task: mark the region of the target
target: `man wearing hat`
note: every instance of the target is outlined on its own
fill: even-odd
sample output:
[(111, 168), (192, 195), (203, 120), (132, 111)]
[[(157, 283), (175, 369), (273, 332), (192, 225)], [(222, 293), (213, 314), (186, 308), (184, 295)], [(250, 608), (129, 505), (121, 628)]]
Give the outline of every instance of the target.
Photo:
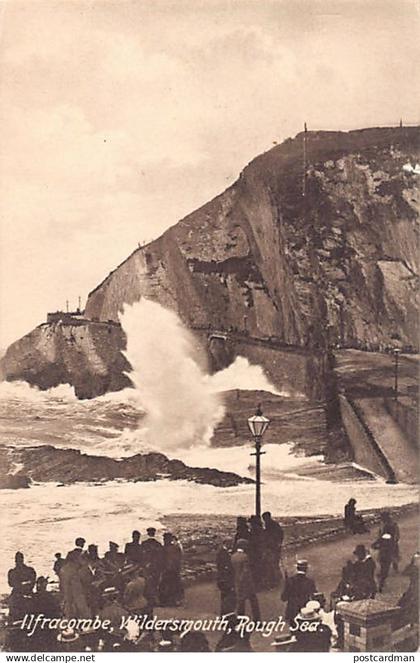
[(119, 545), (115, 542), (109, 540), (109, 550), (105, 553), (104, 558), (105, 565), (106, 569), (112, 571), (117, 572), (121, 570), (124, 564), (125, 560), (124, 554), (118, 551)]
[(127, 543), (126, 543), (124, 552), (126, 557), (127, 561), (140, 565), (142, 564), (142, 553), (140, 540), (141, 536), (140, 532), (137, 530), (132, 531), (132, 541)]
[(323, 623), (319, 611), (320, 605), (318, 602), (308, 602), (300, 611), (294, 620), (297, 627), (293, 629), (296, 639), (296, 643), (290, 647), (290, 652), (327, 652), (330, 650), (331, 636), (331, 630), (329, 626)]
[(80, 651), (79, 636), (75, 630), (71, 628), (66, 628), (59, 633), (57, 637), (57, 641), (60, 645), (59, 650), (63, 651), (74, 652)]
[(287, 603), (285, 618), (292, 626), (296, 616), (316, 591), (316, 586), (314, 580), (307, 576), (308, 564), (307, 560), (298, 560), (296, 564), (296, 574), (286, 578), (286, 583), (283, 592), (281, 596), (281, 600)]
[(157, 604), (158, 598), (158, 589), (163, 568), (164, 553), (162, 544), (155, 538), (156, 534), (156, 529), (150, 526), (147, 530), (148, 538), (144, 540), (141, 546), (142, 557), (146, 583), (144, 594), (149, 604), (152, 608)]
[(239, 539), (236, 544), (236, 549), (231, 558), (232, 567), (234, 576), (236, 599), (236, 605), (237, 613), (241, 615), (245, 615), (245, 602), (249, 600), (254, 621), (260, 621), (260, 610), (253, 576), (249, 560), (248, 553), (249, 541), (245, 539)]
[(356, 556), (356, 561), (353, 565), (352, 580), (353, 597), (357, 600), (370, 598), (374, 598), (376, 592), (375, 573), (375, 563), (369, 552), (363, 544), (358, 544), (352, 553)]

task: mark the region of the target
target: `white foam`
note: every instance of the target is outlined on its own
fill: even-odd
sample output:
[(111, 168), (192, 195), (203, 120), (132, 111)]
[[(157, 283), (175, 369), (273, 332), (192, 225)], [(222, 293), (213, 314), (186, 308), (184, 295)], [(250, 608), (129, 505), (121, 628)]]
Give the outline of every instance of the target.
[(163, 451), (177, 447), (190, 447), (198, 443), (208, 443), (215, 427), (223, 418), (224, 410), (221, 400), (210, 388), (204, 372), (198, 362), (194, 339), (174, 312), (166, 309), (157, 303), (142, 298), (140, 302), (125, 307), (120, 319), (127, 336), (127, 347), (125, 354), (132, 368), (129, 376), (135, 387), (139, 405), (147, 412), (142, 427), (142, 435), (150, 445)]
[[(34, 565), (38, 573), (54, 577), (52, 570), (55, 551), (65, 553), (72, 548), (76, 537), (81, 535), (90, 543), (98, 543), (101, 554), (106, 550), (109, 538), (122, 544), (129, 539), (133, 528), (144, 532), (148, 525), (159, 526), (163, 515), (171, 513), (235, 515), (248, 515), (253, 512), (255, 491), (254, 484), (227, 488), (221, 488), (184, 481), (171, 481), (163, 479), (155, 482), (136, 483), (116, 482), (100, 485), (77, 484), (63, 487), (55, 487), (51, 484), (36, 485), (28, 490), (2, 490), (3, 513), (8, 513), (2, 524), (3, 551), (0, 560), (0, 592), (7, 592), (6, 579), (7, 570), (13, 565), (14, 554), (18, 549), (25, 553), (27, 563)], [(399, 506), (406, 503), (417, 501), (417, 487), (399, 484), (390, 486), (384, 482), (348, 482), (340, 484), (317, 480), (293, 479), (285, 475), (281, 481), (265, 481), (263, 485), (263, 508), (271, 511), (275, 516), (290, 515), (310, 516), (320, 514), (337, 515), (350, 496), (356, 498), (359, 509)]]
[(47, 390), (42, 390), (35, 386), (30, 385), (24, 381), (15, 381), (11, 382), (3, 381), (0, 384), (0, 400), (20, 400), (35, 402), (44, 402), (52, 400), (75, 401), (76, 399), (73, 387), (68, 384), (61, 384)]

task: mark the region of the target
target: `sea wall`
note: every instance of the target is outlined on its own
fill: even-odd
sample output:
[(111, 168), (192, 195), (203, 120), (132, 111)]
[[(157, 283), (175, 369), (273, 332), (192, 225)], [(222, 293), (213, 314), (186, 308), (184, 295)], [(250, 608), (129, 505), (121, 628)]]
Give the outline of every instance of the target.
[(391, 398), (384, 399), (385, 406), (387, 410), (399, 425), (407, 437), (415, 448), (418, 448), (419, 440), (419, 413), (417, 404), (410, 398), (399, 397), (398, 400)]
[(387, 461), (357, 414), (350, 401), (341, 393), (339, 399), (340, 409), (342, 421), (353, 453), (353, 458), (356, 463), (378, 475), (386, 479), (393, 478), (393, 473)]

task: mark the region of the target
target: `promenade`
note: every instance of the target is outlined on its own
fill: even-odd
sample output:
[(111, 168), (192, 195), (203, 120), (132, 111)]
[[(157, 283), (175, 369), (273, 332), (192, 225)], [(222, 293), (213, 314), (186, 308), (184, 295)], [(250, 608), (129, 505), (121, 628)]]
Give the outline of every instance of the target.
[[(310, 565), (309, 573), (316, 582), (318, 590), (323, 592), (327, 599), (339, 582), (342, 567), (348, 559), (352, 559), (352, 553), (358, 542), (369, 546), (375, 539), (379, 528), (375, 525), (370, 532), (362, 535), (347, 535), (334, 540), (311, 544), (299, 549), (297, 556), (306, 558)], [(200, 583), (187, 588), (184, 606), (177, 608), (157, 608), (156, 613), (160, 618), (192, 619), (211, 619), (219, 614), (219, 593), (215, 581), (207, 583)], [(401, 554), (400, 571), (404, 568), (418, 548), (418, 513), (402, 516), (398, 521), (401, 533), (400, 550)], [(262, 620), (273, 620), (284, 614), (285, 605), (280, 599), (281, 587), (274, 590), (264, 591), (258, 594)], [(382, 601), (395, 604), (408, 585), (408, 578), (391, 571), (383, 593), (379, 596)], [(255, 651), (266, 652), (275, 651), (271, 645), (275, 636), (265, 637), (258, 633), (253, 635), (251, 639), (252, 646)], [(290, 576), (294, 571), (296, 553), (294, 551), (285, 555), (284, 562)], [(220, 633), (205, 633), (213, 649), (221, 635)]]

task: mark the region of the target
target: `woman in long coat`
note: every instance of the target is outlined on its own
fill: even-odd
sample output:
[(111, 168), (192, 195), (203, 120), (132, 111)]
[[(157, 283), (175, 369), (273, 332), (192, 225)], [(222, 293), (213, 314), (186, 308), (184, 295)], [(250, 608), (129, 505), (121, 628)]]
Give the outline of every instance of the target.
[(60, 588), (63, 595), (63, 604), (64, 615), (68, 618), (76, 618), (87, 619), (92, 616), (85, 591), (86, 586), (82, 580), (84, 563), (79, 552), (75, 550), (68, 553), (65, 563), (62, 567), (60, 574)]

